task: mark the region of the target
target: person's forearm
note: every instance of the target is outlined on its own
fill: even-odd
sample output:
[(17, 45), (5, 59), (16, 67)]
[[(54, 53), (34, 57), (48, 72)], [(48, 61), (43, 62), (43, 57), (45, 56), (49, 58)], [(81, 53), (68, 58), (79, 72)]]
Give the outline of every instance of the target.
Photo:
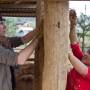
[(71, 9), (69, 13), (70, 26), (70, 40), (71, 44), (73, 44), (77, 42), (78, 42), (77, 37), (77, 31), (76, 33), (77, 29), (76, 31), (77, 19), (77, 15), (75, 10), (73, 9)]
[(33, 42), (29, 45), (19, 53), (17, 63), (20, 64), (24, 64), (25, 62), (30, 56), (34, 50), (38, 42), (38, 40), (36, 38), (35, 41), (31, 41)]
[(76, 29), (76, 25), (71, 25), (70, 30), (70, 34), (69, 35), (70, 39), (70, 43), (73, 44), (78, 42)]
[(71, 63), (77, 72), (84, 76), (87, 75), (88, 71), (88, 67), (79, 60), (78, 61), (78, 57), (77, 59), (72, 53), (69, 53), (69, 59)]
[(30, 32), (26, 35), (22, 37), (21, 38), (24, 44), (25, 43), (26, 43), (32, 40), (33, 38), (34, 37), (38, 35), (39, 33), (39, 29), (36, 29)]

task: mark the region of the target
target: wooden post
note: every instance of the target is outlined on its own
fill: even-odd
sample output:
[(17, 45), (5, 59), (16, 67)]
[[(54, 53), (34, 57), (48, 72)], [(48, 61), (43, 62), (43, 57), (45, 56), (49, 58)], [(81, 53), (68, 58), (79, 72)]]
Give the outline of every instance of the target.
[(68, 21), (69, 19), (68, 15), (69, 9), (69, 5), (67, 0), (46, 0), (45, 3), (45, 15), (44, 22), (45, 20), (44, 25), (44, 50), (45, 48), (44, 55), (44, 62), (43, 77), (42, 86), (42, 90), (65, 90), (67, 77), (67, 64), (68, 60), (67, 56), (68, 58), (67, 52), (68, 54), (68, 37), (69, 25)]
[[(35, 54), (35, 83), (34, 90), (42, 90), (42, 76), (43, 68), (44, 54), (44, 46), (43, 37), (39, 39), (39, 43), (36, 49)], [(43, 20), (42, 22), (43, 18), (44, 11), (43, 13), (44, 7), (44, 1), (42, 0), (37, 0), (37, 16), (36, 21), (37, 19), (36, 24), (37, 22), (37, 27), (40, 26), (39, 29), (41, 29), (42, 33), (43, 31)]]

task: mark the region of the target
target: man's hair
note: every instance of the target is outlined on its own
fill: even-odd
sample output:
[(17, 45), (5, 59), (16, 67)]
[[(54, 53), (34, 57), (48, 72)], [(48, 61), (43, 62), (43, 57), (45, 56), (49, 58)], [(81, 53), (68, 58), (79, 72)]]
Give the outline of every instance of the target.
[(0, 14), (0, 24), (3, 24), (5, 20)]

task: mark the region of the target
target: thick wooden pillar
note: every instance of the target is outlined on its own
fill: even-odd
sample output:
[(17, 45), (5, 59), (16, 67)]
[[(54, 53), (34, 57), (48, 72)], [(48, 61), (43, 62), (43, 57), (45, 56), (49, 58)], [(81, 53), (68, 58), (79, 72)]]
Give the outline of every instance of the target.
[(45, 0), (45, 15), (44, 22), (45, 20), (44, 25), (44, 51), (45, 49), (44, 54), (44, 62), (43, 77), (42, 86), (42, 90), (65, 90), (66, 85), (67, 71), (67, 65), (68, 57), (67, 59), (68, 54), (67, 56), (68, 48), (68, 37), (69, 25), (68, 21), (69, 23), (68, 15), (69, 5), (67, 0)]

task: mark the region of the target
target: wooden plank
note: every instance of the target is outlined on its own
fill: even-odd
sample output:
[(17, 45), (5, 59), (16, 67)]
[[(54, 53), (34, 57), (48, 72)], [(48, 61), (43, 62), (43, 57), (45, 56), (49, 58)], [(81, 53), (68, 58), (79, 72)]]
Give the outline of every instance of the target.
[(19, 0), (14, 2), (16, 4), (36, 4), (37, 1), (35, 0)]
[(36, 17), (36, 14), (34, 13), (1, 13), (2, 16), (11, 17)]
[[(36, 5), (17, 5), (5, 4), (1, 4), (0, 7), (0, 13), (4, 16), (22, 16), (20, 17), (25, 16), (28, 17), (26, 16), (36, 17)], [(8, 7), (8, 8), (7, 9), (7, 7)]]
[(0, 4), (1, 2), (2, 4), (6, 3), (11, 4), (9, 3), (16, 4), (25, 3), (29, 3), (36, 2), (36, 0), (0, 0)]
[[(41, 39), (39, 39), (39, 43), (36, 49), (36, 53), (35, 54), (36, 54), (36, 57), (35, 56), (36, 60), (35, 60), (35, 87), (34, 87), (34, 90), (42, 90), (42, 73), (43, 73), (43, 64), (44, 64), (44, 42), (43, 42), (43, 37)], [(45, 8), (43, 6), (45, 6), (43, 4), (45, 4), (43, 3), (43, 0), (38, 0), (38, 2), (37, 2), (37, 19), (36, 20), (37, 20), (37, 27), (39, 26), (39, 29), (41, 29), (41, 31), (43, 31), (43, 24), (41, 24), (41, 22), (43, 18), (43, 9)], [(41, 25), (40, 25), (41, 24)]]
[(8, 4), (0, 4), (0, 8), (8, 8), (6, 9), (11, 8), (36, 8), (36, 4), (19, 4), (21, 5), (14, 4), (16, 5)]
[[(35, 3), (39, 0), (0, 0), (0, 3), (6, 4), (4, 3), (11, 4), (9, 3), (14, 4), (26, 4), (24, 3), (28, 4), (32, 3)], [(90, 0), (67, 0), (70, 1), (90, 1)], [(61, 1), (68, 1), (66, 0), (48, 0), (51, 1), (58, 1), (56, 2)]]

